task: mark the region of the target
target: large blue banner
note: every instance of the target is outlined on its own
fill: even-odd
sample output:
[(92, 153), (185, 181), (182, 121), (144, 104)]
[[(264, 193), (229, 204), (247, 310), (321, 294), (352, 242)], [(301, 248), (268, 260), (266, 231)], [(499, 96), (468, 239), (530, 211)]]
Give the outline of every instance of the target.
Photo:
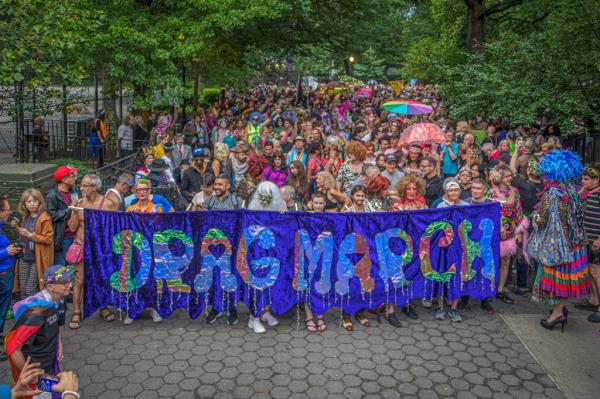
[(191, 318), (197, 318), (209, 304), (224, 312), (242, 300), (256, 316), (268, 305), (277, 314), (285, 313), (298, 302), (307, 303), (317, 315), (335, 306), (351, 314), (386, 303), (402, 306), (417, 298), (432, 298), (442, 294), (453, 300), (467, 294), (479, 300), (494, 295), (498, 273), (500, 212), (499, 202), (486, 204), (432, 210), (361, 214), (353, 213), (328, 213), (240, 211), (211, 211), (146, 214), (85, 210), (85, 313), (88, 317), (101, 307), (112, 305), (135, 317), (145, 308), (154, 307), (165, 318), (178, 308), (187, 309)]

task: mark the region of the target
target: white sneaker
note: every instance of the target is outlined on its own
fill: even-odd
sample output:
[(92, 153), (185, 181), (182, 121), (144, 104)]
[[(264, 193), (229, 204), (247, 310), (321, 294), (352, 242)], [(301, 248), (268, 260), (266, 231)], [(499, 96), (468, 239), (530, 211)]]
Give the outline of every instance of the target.
[(274, 317), (272, 313), (270, 312), (266, 312), (261, 316), (260, 320), (267, 323), (270, 327), (274, 327), (278, 325), (279, 323), (278, 319)]
[(126, 325), (131, 325), (134, 321), (134, 319), (133, 319), (128, 316), (123, 320), (123, 324)]
[(432, 306), (432, 301), (431, 299), (427, 299), (423, 298), (422, 300), (422, 304), (424, 308), (430, 309)]
[(153, 322), (157, 323), (162, 321), (163, 320), (161, 316), (159, 314), (155, 309), (151, 309), (151, 315)]
[(259, 334), (267, 332), (265, 328), (260, 321), (260, 319), (250, 316), (248, 323), (248, 328), (252, 329), (255, 333)]

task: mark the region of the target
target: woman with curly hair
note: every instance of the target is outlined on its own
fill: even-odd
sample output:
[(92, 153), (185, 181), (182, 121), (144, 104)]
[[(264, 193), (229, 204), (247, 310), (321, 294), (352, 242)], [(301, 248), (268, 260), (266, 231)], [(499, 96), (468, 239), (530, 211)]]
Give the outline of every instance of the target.
[(225, 144), (221, 142), (216, 142), (214, 149), (214, 158), (212, 162), (211, 166), (214, 176), (219, 176), (224, 172), (225, 166), (229, 157), (229, 147)]
[(336, 177), (336, 186), (337, 190), (342, 192), (345, 194), (350, 196), (350, 192), (355, 182), (359, 179), (363, 172), (364, 162), (367, 155), (367, 151), (364, 145), (358, 141), (351, 141), (346, 147), (346, 161), (340, 168)]
[(272, 163), (268, 164), (265, 168), (263, 172), (263, 179), (275, 183), (279, 187), (283, 187), (289, 174), (289, 169), (285, 163), (285, 157), (281, 151), (278, 151), (273, 154), (273, 159)]
[(498, 165), (490, 172), (491, 192), (491, 199), (501, 202), (501, 228), (500, 233), (501, 237), (500, 248), (501, 263), (499, 280), (497, 292), (497, 298), (508, 304), (514, 304), (514, 300), (507, 295), (504, 290), (509, 271), (511, 258), (517, 253), (519, 244), (523, 242), (524, 236), (527, 232), (529, 225), (529, 221), (523, 212), (519, 191), (511, 185), (514, 174), (510, 167), (503, 165)]
[(411, 174), (407, 174), (397, 184), (395, 188), (398, 194), (399, 200), (394, 203), (391, 208), (391, 211), (413, 210), (428, 209), (424, 196), (426, 187), (425, 181), (421, 178)]

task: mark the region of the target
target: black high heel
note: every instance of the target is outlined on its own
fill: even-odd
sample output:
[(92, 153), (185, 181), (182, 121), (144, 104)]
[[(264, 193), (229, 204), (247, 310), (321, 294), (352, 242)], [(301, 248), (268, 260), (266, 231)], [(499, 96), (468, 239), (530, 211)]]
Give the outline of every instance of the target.
[(561, 324), (561, 333), (564, 333), (564, 327), (567, 322), (567, 316), (563, 315), (557, 318), (551, 322), (549, 322), (545, 319), (541, 319), (540, 323), (542, 327), (549, 330), (553, 330), (556, 325)]
[[(564, 306), (563, 309), (563, 314), (565, 317), (565, 324), (568, 324), (568, 316), (569, 312), (566, 306)], [(548, 313), (548, 315), (552, 314), (552, 309), (550, 309)]]

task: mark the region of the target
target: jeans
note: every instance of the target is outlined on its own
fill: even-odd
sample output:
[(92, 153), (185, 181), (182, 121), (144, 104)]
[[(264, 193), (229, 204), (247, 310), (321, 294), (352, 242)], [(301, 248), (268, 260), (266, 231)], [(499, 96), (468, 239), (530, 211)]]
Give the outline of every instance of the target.
[(0, 272), (0, 333), (2, 333), (4, 327), (6, 315), (10, 307), (12, 299), (12, 294), (14, 279), (14, 272), (12, 271)]
[[(74, 238), (71, 238), (67, 239), (63, 239), (63, 246), (62, 250), (58, 251), (55, 251), (54, 256), (54, 264), (57, 265), (66, 265), (66, 259), (65, 261), (66, 254), (70, 246), (74, 240)], [(41, 279), (44, 276), (40, 276)]]

